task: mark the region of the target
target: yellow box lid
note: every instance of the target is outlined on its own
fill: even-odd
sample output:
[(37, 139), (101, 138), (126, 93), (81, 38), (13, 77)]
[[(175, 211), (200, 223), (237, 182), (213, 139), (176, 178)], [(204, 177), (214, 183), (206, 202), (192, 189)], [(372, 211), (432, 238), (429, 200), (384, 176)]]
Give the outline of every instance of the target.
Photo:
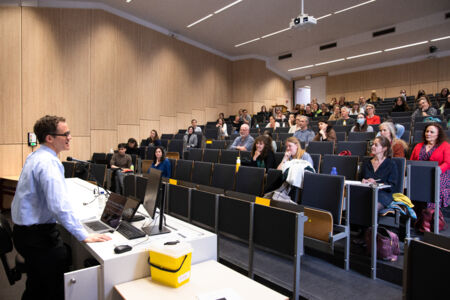
[(193, 252), (193, 249), (190, 243), (184, 242), (179, 242), (175, 244), (168, 244), (168, 241), (156, 241), (148, 245), (147, 249), (150, 251), (160, 253), (174, 258), (178, 258), (189, 253)]

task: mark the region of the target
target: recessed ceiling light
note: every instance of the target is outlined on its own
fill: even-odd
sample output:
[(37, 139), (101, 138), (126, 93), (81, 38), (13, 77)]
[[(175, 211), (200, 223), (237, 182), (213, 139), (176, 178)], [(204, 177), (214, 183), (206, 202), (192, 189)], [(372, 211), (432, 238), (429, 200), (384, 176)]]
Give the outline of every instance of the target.
[(214, 12), (214, 14), (217, 14), (237, 4), (243, 0), (238, 0), (234, 2)]
[(194, 22), (187, 26), (187, 28), (189, 28), (209, 18), (213, 16), (213, 14), (210, 14), (206, 16), (205, 17)]
[(244, 42), (240, 44), (235, 45), (234, 47), (239, 47), (246, 44), (257, 41), (258, 40), (260, 40), (260, 38), (256, 38), (254, 39), (253, 39), (249, 41)]
[(316, 20), (318, 20), (323, 19), (332, 15), (331, 13), (329, 14), (327, 14), (323, 16), (317, 18)]
[(450, 36), (446, 36), (444, 37), (433, 39), (430, 41), (433, 42), (442, 40), (449, 39), (450, 37)]
[(345, 60), (345, 58), (340, 58), (342, 59), (338, 59), (324, 62), (315, 64), (315, 66), (319, 66), (321, 65), (328, 64), (341, 61)]
[(350, 60), (351, 59), (362, 57), (376, 54), (381, 53), (383, 52), (380, 50), (381, 51), (377, 51), (363, 54), (354, 56), (347, 57), (346, 59)]
[(350, 7), (334, 12), (334, 14), (338, 14), (342, 12), (347, 11), (361, 6), (377, 1), (375, 0), (369, 0), (371, 1), (367, 1)]
[(287, 71), (293, 71), (297, 70), (304, 69), (312, 67), (314, 67), (314, 65), (306, 65), (308, 66), (304, 66), (290, 69)]
[(400, 49), (414, 46), (424, 44), (429, 42), (427, 41), (421, 41), (423, 42), (412, 43), (414, 44), (409, 44), (397, 47), (386, 49), (383, 51), (387, 52)]
[(126, 0), (127, 3), (129, 3), (133, 0)]
[(260, 38), (264, 38), (263, 39), (268, 37), (270, 36), (274, 36), (272, 35), (278, 34), (291, 29), (290, 27), (284, 29), (268, 34), (263, 36)]

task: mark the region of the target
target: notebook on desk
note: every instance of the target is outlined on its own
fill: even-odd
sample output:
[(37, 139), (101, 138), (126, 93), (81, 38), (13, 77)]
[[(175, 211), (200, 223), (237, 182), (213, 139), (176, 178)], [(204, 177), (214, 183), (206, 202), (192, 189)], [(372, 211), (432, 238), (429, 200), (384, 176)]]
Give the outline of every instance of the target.
[(116, 229), (120, 224), (121, 219), (127, 199), (126, 197), (115, 193), (111, 193), (107, 201), (100, 220), (90, 221), (83, 223), (88, 232), (93, 233), (104, 233)]

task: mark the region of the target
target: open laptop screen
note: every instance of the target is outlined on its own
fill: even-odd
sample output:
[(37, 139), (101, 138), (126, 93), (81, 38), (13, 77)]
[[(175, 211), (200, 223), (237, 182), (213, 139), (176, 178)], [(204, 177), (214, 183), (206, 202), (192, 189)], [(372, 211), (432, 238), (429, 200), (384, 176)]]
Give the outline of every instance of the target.
[(105, 208), (103, 212), (101, 217), (101, 221), (106, 224), (113, 228), (117, 228), (119, 226), (122, 215), (125, 205), (127, 201), (127, 198), (121, 195), (115, 193), (111, 193), (106, 203)]

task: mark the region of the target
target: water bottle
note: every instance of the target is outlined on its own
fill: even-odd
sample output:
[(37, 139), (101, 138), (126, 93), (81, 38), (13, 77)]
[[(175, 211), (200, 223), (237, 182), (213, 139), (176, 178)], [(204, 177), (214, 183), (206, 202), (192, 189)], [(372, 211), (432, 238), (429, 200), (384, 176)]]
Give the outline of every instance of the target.
[(99, 207), (99, 212), (101, 213), (103, 211), (106, 204), (106, 200), (105, 193), (104, 191), (100, 191), (99, 196), (98, 194), (97, 199)]
[(130, 168), (134, 173), (134, 166), (135, 165), (131, 164)]
[(241, 164), (241, 161), (239, 155), (236, 160), (236, 173), (237, 173)]
[(343, 120), (343, 126), (344, 126), (348, 125), (346, 124), (346, 120)]
[(257, 122), (256, 127), (257, 128), (259, 128), (259, 124)]
[(330, 173), (332, 175), (338, 175), (336, 167), (332, 167), (332, 169)]

